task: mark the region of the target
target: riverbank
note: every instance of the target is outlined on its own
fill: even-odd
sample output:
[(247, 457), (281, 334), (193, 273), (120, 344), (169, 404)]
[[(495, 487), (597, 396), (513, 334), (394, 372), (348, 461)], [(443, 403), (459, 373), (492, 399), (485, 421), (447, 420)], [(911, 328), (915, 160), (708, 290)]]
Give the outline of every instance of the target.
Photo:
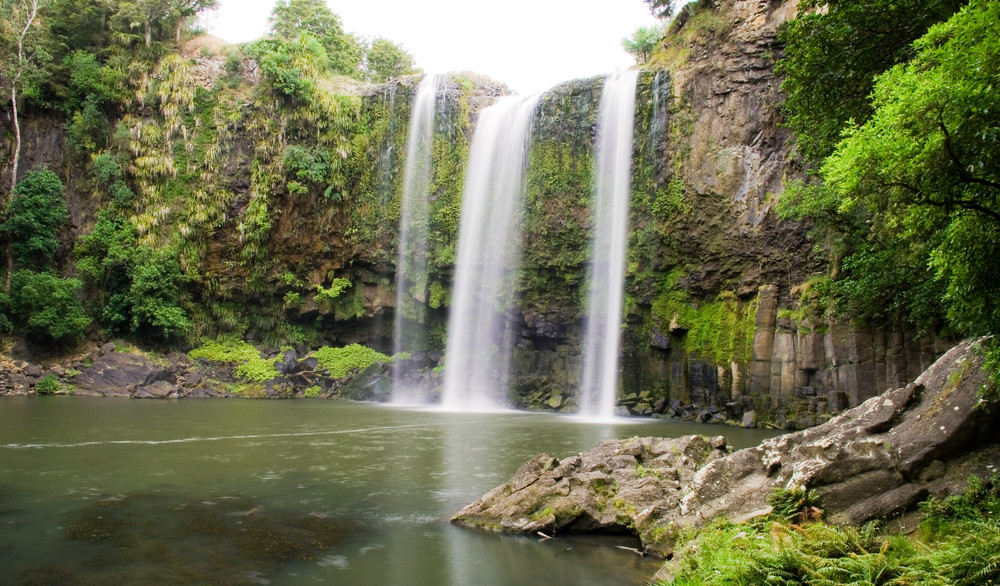
[[(392, 400), (393, 375), (400, 377), (403, 387), (419, 390), (419, 394), (432, 403), (439, 398), (443, 384), (444, 360), (442, 353), (420, 352), (391, 357), (357, 344), (336, 348), (311, 349), (307, 346), (269, 348), (240, 341), (211, 342), (199, 348), (145, 349), (121, 340), (102, 342), (85, 341), (55, 353), (28, 347), (23, 340), (7, 336), (0, 347), (0, 396), (20, 396), (40, 394), (125, 397), (144, 399), (229, 398), (266, 399), (338, 399), (386, 402)], [(719, 404), (653, 399), (648, 391), (627, 394), (619, 398), (617, 414), (626, 417), (669, 419), (760, 429), (795, 430), (833, 417), (836, 412), (824, 412), (824, 419), (758, 418), (750, 397)], [(510, 390), (509, 407), (517, 410), (572, 414), (578, 409), (574, 394), (560, 395), (554, 399), (550, 389), (540, 389), (530, 385), (516, 385)]]

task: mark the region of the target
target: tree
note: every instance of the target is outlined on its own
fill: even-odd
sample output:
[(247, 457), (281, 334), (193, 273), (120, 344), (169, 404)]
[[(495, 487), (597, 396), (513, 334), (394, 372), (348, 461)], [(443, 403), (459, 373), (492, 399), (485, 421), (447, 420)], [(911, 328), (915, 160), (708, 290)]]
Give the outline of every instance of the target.
[(10, 100), (15, 137), (11, 174), (11, 193), (17, 183), (18, 168), (21, 148), (21, 133), (18, 109), (18, 94), (25, 81), (25, 74), (30, 72), (40, 49), (35, 32), (40, 10), (45, 4), (45, 0), (3, 0), (0, 6), (4, 13), (4, 35), (13, 37), (14, 52), (0, 74), (4, 79), (4, 83), (9, 86)]
[(58, 237), (62, 229), (69, 221), (69, 215), (64, 197), (64, 187), (58, 176), (48, 170), (28, 172), (25, 177), (15, 188), (13, 197), (7, 207), (5, 220), (0, 226), (0, 232), (8, 238), (8, 253), (7, 292), (10, 292), (10, 280), (15, 260), (22, 268), (43, 269), (49, 265), (59, 244)]
[(348, 75), (357, 75), (361, 59), (361, 50), (358, 42), (353, 36), (344, 32), (339, 16), (331, 11), (324, 0), (278, 0), (272, 12), (269, 22), (272, 31), (276, 37), (289, 41), (297, 40), (302, 33), (309, 33), (318, 40), (326, 51), (330, 68), (336, 72)]
[(878, 316), (880, 301), (887, 291), (896, 291), (892, 303), (912, 314), (927, 314), (944, 309), (950, 326), (962, 336), (1000, 333), (1000, 194), (1000, 94), (994, 90), (1000, 80), (1000, 3), (975, 0), (947, 21), (933, 27), (912, 46), (914, 57), (877, 77), (872, 95), (872, 113), (865, 123), (852, 125), (819, 170), (823, 184), (791, 193), (793, 209), (845, 235), (852, 243), (841, 263), (835, 284), (838, 298), (861, 300), (856, 317)]
[(944, 21), (966, 4), (966, 0), (803, 0), (799, 5), (800, 16), (781, 27), (780, 38), (786, 45), (783, 58), (778, 62), (776, 73), (785, 77), (781, 88), (789, 95), (783, 106), (787, 124), (796, 134), (800, 152), (813, 162), (818, 162), (831, 153), (840, 138), (842, 128), (851, 120), (861, 125), (873, 112), (869, 99), (875, 76), (914, 57), (913, 41), (920, 37), (934, 24)]
[(383, 82), (389, 79), (415, 72), (413, 55), (407, 51), (401, 46), (387, 39), (379, 37), (373, 40), (365, 52), (365, 64), (366, 80), (374, 82)]
[(864, 125), (851, 127), (821, 169), (824, 180), (840, 195), (842, 211), (860, 207), (871, 220), (874, 230), (890, 231), (904, 238), (924, 238), (929, 229), (943, 236), (927, 260), (939, 279), (947, 283), (946, 300), (951, 320), (964, 334), (1000, 333), (1000, 227), (1000, 94), (995, 89), (1000, 81), (1000, 3), (976, 0), (949, 20), (934, 27), (913, 45), (917, 56), (909, 63), (898, 65), (878, 78), (873, 95), (873, 115)]
[(119, 3), (118, 17), (130, 28), (142, 28), (146, 48), (151, 46), (154, 26), (162, 29), (171, 28), (175, 33), (175, 38), (179, 40), (181, 28), (190, 18), (204, 10), (214, 8), (218, 5), (218, 0), (124, 0)]
[(636, 64), (641, 65), (647, 61), (652, 53), (657, 47), (663, 38), (664, 34), (664, 29), (660, 26), (639, 27), (630, 37), (622, 38), (622, 45), (625, 50), (636, 59)]
[(669, 19), (673, 16), (675, 0), (645, 0), (649, 7), (651, 13), (658, 18), (665, 19)]
[(288, 40), (272, 38), (258, 41), (247, 45), (245, 52), (257, 60), (264, 76), (278, 94), (289, 98), (308, 101), (314, 90), (317, 77), (328, 61), (327, 54), (320, 42), (310, 32), (303, 32), (294, 40)]
[(77, 295), (81, 285), (80, 281), (73, 279), (63, 279), (49, 272), (36, 273), (26, 270), (21, 270), (13, 275), (14, 289), (8, 301), (10, 315), (17, 331), (27, 338), (40, 342), (68, 342), (82, 337), (88, 327), (90, 322)]

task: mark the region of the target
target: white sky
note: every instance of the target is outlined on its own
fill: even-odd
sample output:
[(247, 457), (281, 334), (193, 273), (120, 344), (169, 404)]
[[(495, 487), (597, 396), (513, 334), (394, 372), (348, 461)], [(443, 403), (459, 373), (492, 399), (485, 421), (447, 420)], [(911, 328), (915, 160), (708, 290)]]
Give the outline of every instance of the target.
[[(517, 93), (532, 93), (542, 91), (562, 81), (627, 69), (635, 62), (621, 47), (621, 39), (632, 34), (636, 28), (657, 23), (642, 0), (327, 0), (328, 7), (341, 17), (345, 30), (362, 37), (382, 36), (400, 44), (414, 55), (417, 66), (428, 72), (473, 71), (506, 83)], [(206, 15), (203, 20), (208, 32), (230, 42), (243, 42), (264, 36), (274, 0), (221, 0), (219, 9)]]

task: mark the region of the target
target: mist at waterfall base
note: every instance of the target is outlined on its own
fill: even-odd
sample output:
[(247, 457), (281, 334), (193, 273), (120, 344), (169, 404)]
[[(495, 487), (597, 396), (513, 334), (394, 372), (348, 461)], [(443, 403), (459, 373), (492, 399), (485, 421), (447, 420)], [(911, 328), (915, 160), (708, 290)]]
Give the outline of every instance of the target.
[[(541, 584), (555, 586), (645, 583), (661, 563), (615, 547), (636, 542), (567, 535), (543, 542), (536, 537), (486, 534), (450, 526), (448, 519), (456, 510), (509, 479), (523, 462), (542, 451), (563, 458), (610, 439), (642, 435), (674, 436), (718, 431), (701, 424), (661, 421), (629, 424), (579, 425), (565, 417), (528, 413), (467, 414), (409, 410), (375, 404), (328, 401), (152, 401), (53, 396), (0, 398), (0, 584), (201, 584), (478, 585)], [(732, 429), (726, 433), (735, 448), (757, 444), (768, 432)]]
[(614, 416), (617, 395), (620, 334), (624, 280), (626, 238), (631, 178), (635, 94), (638, 71), (611, 74), (606, 80), (599, 106), (596, 146), (596, 185), (592, 217), (595, 223), (588, 283), (588, 304), (581, 382), (578, 400), (580, 416), (590, 418), (610, 418)]
[[(393, 335), (393, 354), (397, 355), (423, 344), (426, 307), (420, 300), (426, 300), (428, 275), (428, 209), (429, 187), (432, 174), (432, 152), (436, 98), (441, 82), (441, 76), (428, 73), (418, 85), (413, 103), (407, 141), (407, 149), (403, 184), (402, 205), (399, 223), (394, 326)], [(392, 402), (403, 404), (423, 404), (429, 401), (425, 389), (406, 385), (402, 379), (401, 361), (394, 361), (393, 366)]]
[(457, 257), (449, 317), (444, 382), (441, 405), (444, 409), (462, 411), (493, 411), (506, 407), (507, 383), (517, 321), (511, 317), (513, 286), (520, 259), (519, 239), (520, 217), (524, 191), (524, 174), (531, 125), (539, 95), (504, 97), (481, 112), (473, 137), (464, 185)]

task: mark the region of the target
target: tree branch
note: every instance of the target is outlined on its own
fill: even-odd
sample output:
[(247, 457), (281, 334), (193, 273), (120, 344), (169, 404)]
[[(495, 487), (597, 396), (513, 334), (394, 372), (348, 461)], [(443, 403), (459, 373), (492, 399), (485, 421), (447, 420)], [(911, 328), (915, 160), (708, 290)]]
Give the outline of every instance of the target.
[(968, 183), (982, 185), (994, 189), (1000, 190), (1000, 183), (995, 182), (973, 176), (968, 173), (965, 166), (954, 151), (951, 142), (951, 136), (943, 120), (943, 107), (938, 113), (938, 125), (944, 136), (944, 147), (950, 159), (957, 169), (959, 177), (964, 183)]

